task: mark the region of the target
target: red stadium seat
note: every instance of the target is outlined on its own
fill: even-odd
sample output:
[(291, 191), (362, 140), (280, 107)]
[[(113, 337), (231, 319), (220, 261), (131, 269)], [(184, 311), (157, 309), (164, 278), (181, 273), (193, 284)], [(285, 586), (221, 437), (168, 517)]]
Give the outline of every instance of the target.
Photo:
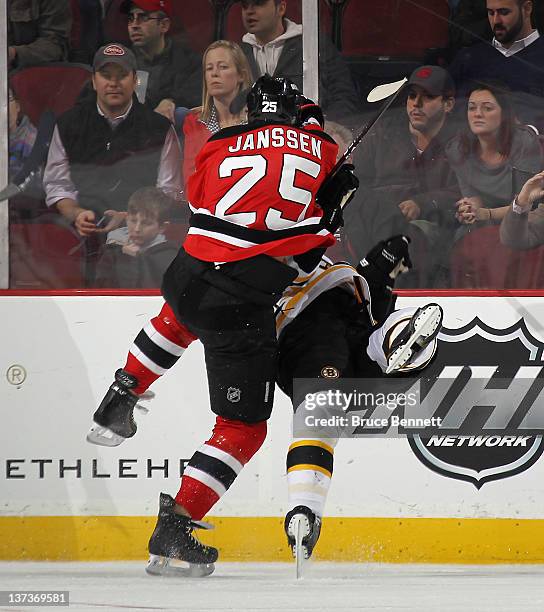
[(51, 63), (19, 69), (10, 75), (10, 81), (27, 114), (33, 123), (37, 125), (43, 112), (50, 109), (58, 116), (74, 105), (81, 90), (85, 83), (90, 80), (93, 71), (88, 65), (67, 63)]
[(123, 0), (110, 0), (105, 6), (105, 13), (103, 22), (104, 38), (105, 43), (114, 42), (118, 42), (127, 45), (131, 44), (128, 37), (127, 16), (120, 12), (120, 6)]
[(172, 3), (173, 9), (173, 15), (171, 33), (174, 35), (183, 35), (192, 49), (200, 53), (213, 41), (214, 35), (214, 12), (210, 0), (176, 0)]
[(69, 229), (62, 224), (37, 222), (38, 223), (12, 223), (9, 229), (10, 251), (10, 288), (17, 289), (42, 290), (49, 290), (65, 288), (81, 288), (85, 286), (84, 279), (84, 248), (74, 250), (80, 243), (80, 239), (73, 230)]
[(346, 55), (355, 55), (423, 59), (426, 49), (446, 47), (448, 42), (448, 28), (449, 8), (447, 0), (383, 0), (379, 2), (369, 2), (363, 3), (357, 0), (348, 0), (345, 5), (342, 17), (342, 29), (341, 50)]
[(472, 231), (463, 238), (455, 243), (450, 257), (451, 267), (451, 284), (452, 288), (473, 289), (544, 289), (544, 246), (526, 251), (514, 251), (500, 244), (499, 226), (492, 226), (477, 229)]

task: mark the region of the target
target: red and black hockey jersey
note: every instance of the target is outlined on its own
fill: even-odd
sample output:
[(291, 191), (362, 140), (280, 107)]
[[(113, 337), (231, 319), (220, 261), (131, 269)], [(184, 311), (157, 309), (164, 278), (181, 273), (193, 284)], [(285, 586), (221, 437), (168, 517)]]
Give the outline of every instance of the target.
[(195, 173), (188, 179), (187, 194), (193, 214), (184, 247), (189, 254), (204, 261), (224, 262), (241, 260), (260, 254), (265, 254), (277, 257), (296, 255), (317, 247), (327, 247), (334, 243), (334, 237), (319, 225), (322, 212), (315, 202), (315, 194), (335, 163), (338, 147), (332, 139), (320, 129), (304, 129), (286, 125), (250, 124), (224, 129), (209, 139), (197, 157)]

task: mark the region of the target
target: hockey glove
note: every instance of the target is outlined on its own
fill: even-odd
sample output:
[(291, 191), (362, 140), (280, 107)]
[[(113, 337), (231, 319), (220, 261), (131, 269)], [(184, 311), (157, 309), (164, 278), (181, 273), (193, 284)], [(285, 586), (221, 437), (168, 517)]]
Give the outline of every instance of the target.
[(354, 173), (354, 166), (350, 164), (343, 164), (333, 176), (326, 179), (319, 189), (316, 195), (316, 202), (323, 210), (323, 216), (320, 224), (332, 233), (336, 232), (343, 224), (343, 219), (342, 210), (349, 202), (353, 197), (355, 192), (359, 186), (359, 181), (357, 177)]
[(323, 129), (325, 121), (323, 113), (319, 105), (318, 105), (301, 94), (297, 96), (297, 115), (295, 125), (298, 127), (303, 127), (310, 123), (318, 124)]
[(361, 261), (356, 268), (358, 273), (364, 278), (363, 296), (366, 308), (373, 324), (381, 324), (393, 310), (395, 305), (395, 297), (393, 293), (393, 288), (396, 276), (412, 267), (408, 249), (410, 241), (409, 237), (402, 235), (395, 235), (384, 241), (380, 241)]
[(409, 270), (413, 266), (410, 259), (408, 247), (410, 243), (410, 237), (403, 235), (396, 235), (376, 244), (357, 266), (357, 271), (374, 284), (380, 283), (392, 289), (395, 280), (398, 275)]

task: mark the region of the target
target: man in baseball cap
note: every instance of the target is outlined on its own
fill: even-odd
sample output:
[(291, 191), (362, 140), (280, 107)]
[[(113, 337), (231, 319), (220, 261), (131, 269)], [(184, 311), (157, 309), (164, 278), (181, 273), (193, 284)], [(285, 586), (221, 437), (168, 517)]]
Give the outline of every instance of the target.
[(130, 107), (137, 82), (136, 69), (136, 60), (134, 54), (126, 47), (118, 43), (112, 43), (102, 47), (96, 52), (93, 62), (93, 71), (92, 83), (96, 93), (98, 106), (106, 117), (114, 118), (124, 115)]
[[(455, 88), (449, 73), (441, 67), (426, 65), (413, 70), (406, 85), (406, 101), (404, 109), (392, 110), (382, 119), (355, 153), (354, 164), (363, 174), (359, 177), (365, 193), (364, 206), (352, 205), (345, 210), (345, 228), (352, 245), (365, 245), (376, 239), (399, 233), (417, 237), (421, 245), (426, 238), (428, 250), (415, 251), (414, 270), (409, 281), (411, 286), (431, 287), (442, 271), (440, 255), (446, 257), (447, 249), (439, 248), (451, 240), (452, 205), (460, 195), (457, 180), (445, 153), (447, 144), (456, 132), (451, 117), (455, 102)], [(363, 256), (363, 246), (357, 255)]]
[(193, 107), (201, 104), (201, 91), (202, 85), (200, 57), (181, 42), (172, 40), (169, 33), (174, 15), (172, 0), (125, 0), (120, 7), (120, 11), (127, 15), (127, 27), (132, 49), (135, 55), (140, 79), (139, 97), (144, 99), (147, 106), (166, 117), (173, 123), (176, 107)]

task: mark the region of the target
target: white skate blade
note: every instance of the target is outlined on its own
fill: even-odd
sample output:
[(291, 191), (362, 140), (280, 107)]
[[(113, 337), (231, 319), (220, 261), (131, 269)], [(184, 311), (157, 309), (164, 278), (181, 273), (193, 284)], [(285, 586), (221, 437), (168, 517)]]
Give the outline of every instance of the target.
[(413, 333), (402, 348), (397, 349), (390, 358), (385, 374), (389, 374), (403, 367), (408, 361), (413, 353), (412, 348), (417, 341), (422, 338), (427, 339), (432, 338), (440, 326), (442, 319), (442, 309), (437, 304), (431, 304), (424, 308), (416, 320)]
[(102, 446), (111, 447), (116, 447), (127, 439), (115, 433), (108, 428), (94, 423), (87, 435), (86, 439), (89, 443)]
[(151, 554), (146, 568), (146, 572), (151, 575), (158, 576), (199, 578), (207, 576), (213, 573), (215, 567), (214, 563), (206, 564), (196, 564), (190, 563), (176, 559), (169, 558)]
[(304, 566), (308, 558), (308, 552), (307, 547), (302, 544), (302, 539), (310, 533), (310, 525), (307, 517), (303, 513), (299, 514), (295, 514), (291, 519), (288, 526), (288, 534), (295, 539), (295, 544), (293, 548), (293, 553), (296, 563), (296, 580), (300, 579), (302, 576)]

